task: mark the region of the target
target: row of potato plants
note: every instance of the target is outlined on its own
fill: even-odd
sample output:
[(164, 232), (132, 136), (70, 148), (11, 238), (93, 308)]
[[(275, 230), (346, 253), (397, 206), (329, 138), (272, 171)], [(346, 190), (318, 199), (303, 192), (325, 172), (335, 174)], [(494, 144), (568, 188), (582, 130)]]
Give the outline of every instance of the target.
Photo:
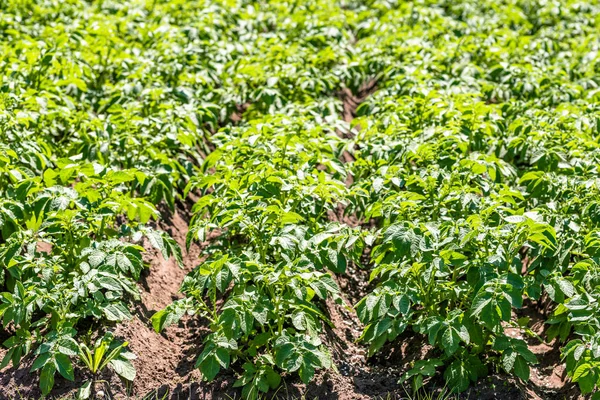
[(126, 344), (114, 339), (108, 328), (110, 324), (132, 318), (130, 307), (141, 296), (136, 284), (144, 267), (142, 239), (146, 239), (166, 257), (174, 256), (181, 262), (181, 251), (173, 239), (147, 224), (159, 215), (154, 206), (144, 199), (131, 196), (131, 183), (144, 181), (148, 176), (138, 170), (116, 170), (96, 164), (65, 159), (50, 163), (43, 150), (32, 143), (0, 147), (0, 256), (3, 267), (0, 271), (0, 316), (2, 325), (9, 337), (3, 343), (8, 350), (0, 363), (0, 370), (10, 363), (16, 368), (26, 356), (31, 359), (30, 371), (40, 371), (40, 386), (43, 394), (48, 394), (52, 389), (56, 372), (69, 381), (75, 379), (73, 362), (78, 360), (89, 368), (93, 379), (83, 385), (82, 397), (88, 397), (97, 374), (108, 364), (124, 379), (133, 380), (136, 372), (131, 361), (136, 357), (126, 350)]
[[(380, 18), (367, 21), (368, 29), (379, 34), (357, 40), (356, 47), (373, 58), (368, 61), (372, 76), (380, 76), (378, 93), (357, 111), (364, 117), (356, 121), (356, 139), (348, 147), (355, 161), (342, 167), (355, 183), (336, 201), (364, 219), (374, 219), (379, 226), (374, 235), (361, 235), (371, 245), (372, 279), (377, 288), (356, 305), (358, 316), (365, 325), (361, 339), (368, 344), (371, 355), (407, 330), (424, 335), (437, 352), (436, 358), (420, 361), (401, 378), (411, 379), (417, 389), (439, 369), (452, 390), (461, 391), (493, 369), (501, 368), (527, 382), (531, 366), (537, 362), (526, 340), (509, 336), (507, 328), (516, 328), (538, 340), (560, 340), (568, 374), (586, 394), (594, 391), (600, 376), (596, 292), (597, 248), (597, 110), (597, 56), (587, 51), (590, 42), (597, 43), (595, 8), (573, 3), (547, 5), (519, 2), (516, 11), (504, 13), (484, 2), (469, 2), (458, 4), (410, 4), (383, 12)], [(240, 231), (229, 222), (235, 217), (221, 208), (211, 208), (213, 191), (197, 206), (190, 237), (204, 239), (205, 226), (223, 231), (230, 243), (237, 243), (228, 236)], [(542, 339), (533, 333), (526, 318), (517, 318), (515, 311), (528, 302), (548, 299), (553, 303), (553, 314), (547, 321), (551, 326)], [(188, 280), (182, 288), (187, 298), (158, 316), (157, 321), (168, 320), (190, 308), (200, 292), (191, 292)], [(271, 146), (269, 165), (280, 166), (274, 159), (282, 148), (268, 136), (253, 134), (251, 159), (257, 146)], [(278, 182), (279, 168), (228, 161), (225, 156), (225, 165), (267, 172)], [(242, 242), (260, 255), (279, 252), (276, 246), (263, 248), (258, 240), (242, 234)], [(234, 204), (228, 194), (225, 204), (235, 209), (234, 215), (250, 215), (257, 209), (255, 203)], [(270, 386), (249, 380), (244, 374), (240, 381), (249, 396)], [(243, 148), (226, 130), (227, 141), (217, 140), (219, 158), (221, 146), (228, 152)], [(292, 125), (308, 115), (299, 106), (284, 108)], [(215, 371), (230, 364), (216, 356), (209, 364), (219, 366), (204, 374), (211, 380)], [(253, 133), (256, 114), (246, 113), (251, 122), (242, 129), (249, 135)], [(260, 198), (278, 199), (278, 191), (257, 192)], [(199, 357), (201, 371), (215, 347)], [(256, 363), (245, 363), (243, 368), (257, 374)], [(278, 234), (267, 233), (270, 244), (278, 244)], [(271, 210), (287, 211), (285, 202)], [(236, 323), (230, 318), (216, 327)], [(321, 163), (312, 166), (313, 172), (320, 171)], [(191, 274), (197, 285), (199, 271)], [(263, 226), (248, 223), (248, 230)], [(290, 230), (297, 221), (287, 221)], [(333, 273), (344, 272), (328, 266)], [(303, 136), (302, 127), (294, 133)]]
[(205, 241), (210, 232), (216, 232), (205, 252), (207, 259), (185, 279), (181, 289), (185, 297), (155, 315), (152, 320), (157, 331), (176, 322), (186, 313), (200, 316), (208, 321), (212, 332), (204, 338), (204, 348), (196, 363), (206, 379), (213, 379), (219, 371), (237, 363), (244, 370), (234, 386), (242, 386), (243, 398), (253, 398), (280, 385), (282, 374), (296, 372), (306, 384), (312, 379), (318, 368), (332, 368), (331, 354), (319, 339), (325, 325), (331, 325), (323, 304), (328, 299), (343, 303), (332, 273), (344, 273), (348, 262), (358, 262), (362, 251), (362, 231), (329, 219), (348, 191), (344, 183), (346, 173), (339, 160), (344, 144), (333, 129), (316, 123), (310, 118), (293, 118), (276, 116), (254, 121), (248, 127), (226, 129), (212, 138), (218, 148), (204, 160), (203, 173), (192, 179), (187, 189), (199, 191), (202, 197), (193, 207), (188, 241)]

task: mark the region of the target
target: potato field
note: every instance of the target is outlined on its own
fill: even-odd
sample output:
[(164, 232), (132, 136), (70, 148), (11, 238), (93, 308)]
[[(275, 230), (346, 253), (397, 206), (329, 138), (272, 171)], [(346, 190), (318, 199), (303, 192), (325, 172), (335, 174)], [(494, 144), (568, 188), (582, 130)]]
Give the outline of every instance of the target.
[(345, 400), (440, 399), (600, 399), (600, 2), (591, 0), (0, 0), (0, 389), (0, 399), (236, 399)]

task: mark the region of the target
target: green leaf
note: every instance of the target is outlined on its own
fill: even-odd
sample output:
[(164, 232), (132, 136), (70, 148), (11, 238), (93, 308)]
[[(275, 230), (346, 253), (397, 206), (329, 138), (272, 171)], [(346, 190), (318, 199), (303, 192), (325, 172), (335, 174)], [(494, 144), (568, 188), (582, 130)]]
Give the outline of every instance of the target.
[(162, 253), (165, 248), (163, 239), (162, 234), (158, 231), (156, 231), (152, 230), (147, 233), (146, 236), (151, 245)]
[(105, 259), (107, 255), (104, 252), (99, 250), (96, 250), (88, 256), (88, 261), (91, 267), (95, 268), (99, 266)]
[(221, 367), (225, 369), (229, 367), (230, 359), (230, 355), (228, 351), (226, 349), (222, 348), (217, 348), (215, 353), (217, 361), (218, 361), (221, 366)]
[(99, 277), (97, 281), (100, 286), (106, 289), (113, 291), (121, 291), (121, 286), (118, 281), (110, 277), (108, 277), (102, 276), (104, 277)]
[(529, 379), (530, 373), (530, 369), (525, 359), (520, 356), (517, 356), (514, 363), (514, 371), (516, 375), (524, 381), (528, 381)]
[(502, 358), (502, 363), (503, 367), (507, 372), (511, 372), (514, 368), (515, 362), (518, 356), (518, 353), (517, 353), (511, 349), (508, 349), (503, 353)]
[(442, 336), (442, 345), (447, 355), (451, 355), (457, 351), (460, 339), (455, 329), (450, 327), (445, 330)]
[(10, 348), (3, 358), (1, 363), (0, 364), (0, 370), (4, 369), (10, 362), (12, 358), (15, 348)]
[(491, 301), (491, 296), (487, 293), (483, 293), (479, 294), (479, 292), (477, 296), (476, 296), (471, 309), (471, 315), (481, 317), (481, 314), (485, 307), (489, 305)]
[(54, 376), (56, 368), (54, 363), (48, 363), (41, 369), (40, 382), (40, 388), (43, 395), (48, 395), (51, 391), (54, 385)]
[(200, 365), (200, 370), (204, 378), (208, 381), (212, 381), (216, 376), (219, 373), (221, 366), (220, 362), (215, 355), (209, 355)]
[(408, 313), (410, 309), (410, 300), (408, 296), (406, 295), (402, 295), (399, 300), (397, 307), (401, 314), (408, 314)]
[(160, 332), (164, 329), (168, 314), (168, 310), (161, 310), (152, 315), (151, 320), (152, 325), (154, 329), (158, 334)]
[(91, 381), (87, 381), (79, 388), (78, 392), (77, 397), (78, 400), (86, 400), (90, 398), (91, 397), (92, 383)]
[(267, 381), (269, 385), (270, 388), (274, 390), (274, 389), (278, 388), (281, 382), (281, 376), (271, 368), (268, 368), (266, 374)]
[(452, 392), (457, 393), (461, 392), (467, 389), (469, 385), (470, 381), (470, 372), (467, 367), (462, 361), (457, 359), (449, 365), (446, 369), (444, 373), (444, 377), (448, 386)]
[(133, 318), (129, 311), (124, 304), (119, 302), (119, 303), (110, 304), (104, 307), (102, 310), (106, 318), (110, 321), (119, 321), (128, 320)]
[(42, 354), (37, 357), (31, 367), (30, 372), (33, 372), (38, 370), (42, 368), (49, 361), (51, 357), (51, 353), (47, 352)]
[(392, 242), (397, 251), (399, 256), (403, 256), (409, 254), (412, 244), (414, 240), (414, 233), (408, 226), (404, 225), (392, 225), (388, 227), (384, 234), (383, 241), (388, 243), (388, 241)]
[(61, 354), (55, 354), (55, 361), (56, 367), (59, 373), (66, 379), (70, 381), (74, 381), (74, 374), (73, 367), (71, 361), (67, 355)]
[(456, 331), (461, 340), (467, 344), (469, 344), (470, 340), (470, 335), (468, 330), (466, 326), (462, 325), (461, 325), (459, 329), (457, 330)]
[(291, 343), (286, 343), (276, 348), (276, 354), (275, 361), (277, 366), (283, 369), (285, 369), (285, 365), (284, 364), (286, 360), (294, 354), (294, 345)]
[(305, 360), (302, 364), (298, 371), (299, 371), (299, 375), (302, 381), (306, 384), (310, 383), (310, 382), (314, 376), (315, 370), (311, 363), (310, 362)]
[(129, 381), (133, 381), (136, 376), (136, 371), (133, 365), (130, 360), (113, 359), (109, 362), (111, 366), (118, 375)]

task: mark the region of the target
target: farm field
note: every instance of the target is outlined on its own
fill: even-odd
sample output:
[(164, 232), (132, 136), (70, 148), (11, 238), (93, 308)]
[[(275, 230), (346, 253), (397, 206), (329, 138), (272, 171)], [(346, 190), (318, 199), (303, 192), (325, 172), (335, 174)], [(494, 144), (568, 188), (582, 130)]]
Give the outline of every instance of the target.
[(0, 0), (0, 399), (512, 399), (600, 399), (600, 2), (569, 0), (263, 0)]

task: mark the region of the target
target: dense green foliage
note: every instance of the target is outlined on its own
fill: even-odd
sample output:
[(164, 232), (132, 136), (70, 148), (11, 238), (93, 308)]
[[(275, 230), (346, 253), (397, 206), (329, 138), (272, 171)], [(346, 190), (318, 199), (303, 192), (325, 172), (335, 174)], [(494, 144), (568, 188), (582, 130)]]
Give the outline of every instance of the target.
[[(181, 284), (184, 297), (155, 314), (151, 322), (158, 332), (187, 314), (200, 316), (210, 329), (196, 365), (208, 381), (224, 369), (234, 369), (245, 399), (279, 387), (282, 376), (296, 374), (307, 383), (318, 369), (335, 367), (321, 334), (329, 323), (327, 306), (335, 303), (354, 308), (365, 329), (360, 339), (373, 354), (405, 333), (426, 337), (437, 357), (418, 362), (402, 378), (420, 387), (425, 379), (439, 372), (457, 393), (488, 373), (502, 369), (527, 382), (536, 358), (524, 340), (508, 336), (507, 327), (530, 333), (527, 319), (516, 318), (515, 310), (536, 301), (551, 304), (550, 327), (542, 340), (559, 339), (569, 376), (584, 393), (598, 392), (600, 371), (600, 7), (593, 2), (529, 0), (307, 1), (179, 0), (118, 1), (0, 0), (0, 325), (8, 352), (0, 367), (30, 359), (46, 395), (53, 387), (55, 372), (73, 381), (73, 364), (94, 374), (108, 365), (127, 380), (135, 378), (131, 353), (109, 333), (113, 324), (128, 319), (140, 295), (136, 282), (146, 266), (141, 255), (149, 245), (181, 263), (181, 251), (175, 241), (155, 227), (161, 205), (171, 209), (195, 198), (187, 241), (205, 243), (202, 261)], [(355, 305), (345, 304), (335, 279), (351, 264), (370, 270), (373, 290)], [(375, 82), (377, 90), (358, 106), (353, 122), (342, 119), (354, 110), (344, 109), (341, 93), (363, 94), (365, 86)], [(82, 396), (90, 395), (90, 382), (83, 385)]]

